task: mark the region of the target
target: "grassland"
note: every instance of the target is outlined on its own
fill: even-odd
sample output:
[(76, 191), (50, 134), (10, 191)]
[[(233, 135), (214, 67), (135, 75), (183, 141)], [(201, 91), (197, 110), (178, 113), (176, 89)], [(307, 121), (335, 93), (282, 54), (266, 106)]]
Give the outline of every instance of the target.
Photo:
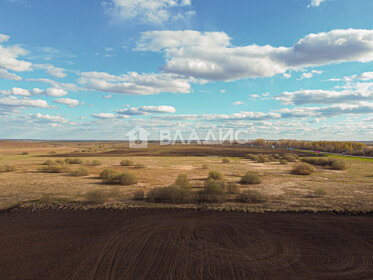
[[(203, 189), (209, 171), (215, 170), (223, 174), (226, 182), (237, 183), (241, 192), (249, 190), (265, 195), (268, 199), (259, 203), (243, 203), (236, 200), (234, 194), (228, 194), (226, 202), (216, 203), (203, 203), (202, 207), (224, 209), (241, 209), (249, 211), (276, 211), (280, 210), (299, 211), (307, 210), (316, 211), (329, 211), (334, 210), (373, 211), (373, 161), (347, 157), (342, 158), (347, 162), (347, 169), (342, 171), (316, 166), (315, 172), (307, 176), (291, 174), (292, 162), (287, 165), (281, 164), (277, 161), (260, 163), (244, 158), (245, 154), (286, 154), (287, 150), (260, 149), (238, 146), (222, 146), (186, 145), (167, 146), (151, 145), (149, 149), (139, 150), (129, 149), (126, 143), (58, 142), (0, 142), (0, 166), (7, 165), (15, 167), (15, 171), (0, 173), (0, 210), (19, 204), (50, 204), (69, 205), (75, 207), (95, 207), (102, 205), (109, 207), (156, 207), (171, 206), (167, 204), (156, 204), (146, 201), (133, 199), (134, 194), (141, 191), (147, 194), (152, 188), (172, 185), (179, 174), (186, 174), (192, 184), (192, 191), (197, 192)], [(83, 159), (83, 164), (70, 164), (69, 169), (74, 170), (83, 167), (89, 170), (89, 175), (76, 177), (68, 173), (45, 173), (40, 171), (45, 161), (63, 160), (67, 157)], [(99, 177), (100, 171), (110, 168), (120, 173), (129, 172), (137, 177), (138, 183), (130, 186), (110, 185), (103, 184)], [(261, 184), (249, 185), (238, 184), (241, 177), (249, 171), (255, 171), (261, 178)], [(141, 164), (141, 169), (134, 166), (123, 166), (119, 163), (126, 159), (136, 164)], [(201, 204), (191, 203), (184, 203), (173, 207), (201, 207)], [(90, 203), (89, 198), (95, 193), (102, 197), (97, 203)], [(95, 160), (100, 161), (101, 165), (89, 164)], [(222, 158), (228, 158), (229, 162), (223, 163)], [(298, 152), (299, 156), (306, 156), (306, 153)]]

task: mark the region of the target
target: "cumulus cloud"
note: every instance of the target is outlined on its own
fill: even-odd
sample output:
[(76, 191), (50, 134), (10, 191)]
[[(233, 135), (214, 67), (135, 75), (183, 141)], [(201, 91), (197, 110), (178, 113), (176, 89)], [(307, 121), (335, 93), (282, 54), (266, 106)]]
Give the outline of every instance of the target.
[(162, 92), (181, 93), (189, 93), (191, 89), (190, 83), (186, 79), (174, 74), (165, 73), (155, 74), (141, 74), (134, 72), (117, 76), (102, 72), (87, 72), (81, 73), (81, 77), (78, 79), (78, 83), (90, 90), (131, 95), (147, 95), (158, 94)]
[(50, 107), (47, 102), (47, 101), (39, 99), (20, 98), (12, 97), (14, 96), (10, 96), (8, 97), (4, 97), (0, 98), (0, 108), (1, 106), (12, 107), (20, 107), (18, 108), (25, 107), (29, 107), (46, 108), (50, 108)]
[(46, 122), (61, 123), (70, 123), (70, 122), (61, 116), (52, 116), (48, 114), (42, 115), (41, 113), (37, 113), (37, 114), (31, 116), (38, 120), (41, 120)]
[(69, 93), (65, 90), (56, 88), (49, 88), (45, 90), (45, 93), (47, 96), (60, 97), (67, 95)]
[(0, 90), (0, 94), (5, 95), (14, 95), (23, 96), (28, 97), (26, 96), (31, 96), (31, 95), (30, 91), (25, 89), (15, 87), (10, 90)]
[(116, 115), (111, 113), (99, 113), (95, 114), (91, 114), (92, 117), (100, 119), (112, 119), (116, 118)]
[(218, 80), (227, 81), (245, 78), (270, 77), (279, 74), (283, 74), (290, 70), (298, 70), (304, 68), (344, 62), (368, 62), (373, 61), (373, 30), (354, 29), (336, 30), (314, 34), (310, 34), (299, 40), (292, 47), (280, 47), (251, 45), (238, 47), (231, 44), (229, 36), (223, 32), (201, 32), (189, 30), (181, 31), (153, 31), (143, 32), (135, 50), (144, 51), (163, 52), (166, 58), (166, 63), (162, 69), (166, 72), (210, 80)]
[(21, 80), (23, 79), (19, 76), (13, 73), (9, 73), (8, 71), (4, 69), (0, 69), (0, 79), (17, 80)]
[[(0, 69), (8, 70), (17, 72), (28, 71), (32, 70), (32, 64), (29, 62), (17, 59), (21, 56), (25, 56), (27, 53), (27, 51), (20, 47), (16, 45), (5, 47), (1, 45), (0, 46)], [(10, 37), (8, 35), (0, 34), (0, 43), (2, 43), (8, 41)]]
[(328, 0), (311, 0), (310, 5), (309, 3), (308, 7), (316, 7), (320, 6), (320, 4)]
[(154, 113), (175, 113), (176, 109), (175, 108), (171, 106), (162, 105), (160, 106), (145, 106), (139, 107), (125, 108), (117, 110), (116, 111), (118, 114), (123, 115), (131, 116), (132, 115), (148, 115)]
[(58, 98), (53, 101), (56, 103), (64, 104), (66, 105), (72, 108), (73, 108), (79, 105), (80, 104), (79, 100), (68, 98)]
[(49, 74), (54, 77), (58, 78), (62, 78), (66, 77), (66, 74), (64, 72), (65, 69), (53, 66), (54, 65), (48, 64), (36, 64), (33, 66), (37, 69), (42, 69), (46, 71)]
[(241, 101), (235, 101), (237, 102), (233, 102), (232, 105), (237, 106), (237, 105), (241, 105), (244, 103)]
[(195, 15), (195, 11), (190, 9), (191, 4), (191, 0), (130, 0), (132, 1), (124, 0), (112, 0), (103, 2), (106, 12), (116, 19), (136, 19), (136, 22), (156, 24), (160, 25), (173, 20), (186, 19)]

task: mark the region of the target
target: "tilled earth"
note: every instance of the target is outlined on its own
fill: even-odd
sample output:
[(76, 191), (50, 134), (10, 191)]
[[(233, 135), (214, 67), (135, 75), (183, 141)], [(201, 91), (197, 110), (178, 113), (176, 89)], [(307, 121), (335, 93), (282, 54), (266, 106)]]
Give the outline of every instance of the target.
[(47, 210), (39, 212), (25, 211), (6, 212), (0, 213), (0, 279), (137, 279), (189, 279), (364, 279), (373, 279), (373, 221), (371, 216), (351, 216), (316, 214), (290, 214), (286, 213), (260, 214), (228, 213), (159, 210), (108, 210), (98, 209), (86, 211)]

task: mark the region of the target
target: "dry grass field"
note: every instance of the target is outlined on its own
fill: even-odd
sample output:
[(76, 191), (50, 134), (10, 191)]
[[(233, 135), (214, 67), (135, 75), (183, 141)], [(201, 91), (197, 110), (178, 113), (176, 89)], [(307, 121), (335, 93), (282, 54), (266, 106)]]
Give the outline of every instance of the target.
[[(347, 170), (334, 170), (317, 166), (315, 172), (307, 176), (290, 174), (294, 163), (282, 164), (278, 161), (259, 163), (243, 157), (247, 154), (283, 154), (289, 152), (283, 150), (259, 149), (239, 146), (235, 147), (194, 145), (161, 146), (153, 144), (147, 149), (129, 149), (126, 143), (96, 142), (25, 142), (5, 141), (0, 143), (0, 166), (11, 165), (16, 171), (0, 173), (0, 209), (20, 204), (26, 205), (35, 204), (64, 204), (76, 207), (93, 207), (104, 205), (110, 207), (155, 207), (170, 206), (166, 204), (157, 204), (142, 200), (133, 200), (134, 194), (142, 190), (146, 195), (153, 188), (171, 185), (179, 174), (186, 174), (192, 186), (192, 191), (197, 192), (203, 189), (209, 171), (213, 170), (222, 173), (225, 181), (237, 183), (240, 192), (252, 189), (266, 196), (266, 201), (254, 203), (237, 202), (236, 194), (228, 194), (226, 201), (218, 203), (202, 203), (203, 207), (212, 208), (243, 209), (249, 211), (266, 211), (287, 210), (301, 211), (305, 210), (318, 211), (343, 210), (356, 211), (373, 211), (373, 161), (344, 158), (347, 164)], [(39, 171), (44, 167), (43, 163), (48, 160), (63, 160), (68, 157), (81, 159), (83, 164), (70, 164), (69, 169), (74, 170), (83, 167), (89, 170), (90, 175), (79, 177), (73, 176), (68, 173), (44, 173)], [(127, 186), (103, 184), (99, 176), (100, 172), (105, 169), (111, 169), (121, 172), (130, 172), (138, 178), (137, 184)], [(261, 184), (249, 185), (238, 184), (242, 176), (249, 171), (256, 171), (261, 179)], [(120, 166), (122, 160), (128, 160), (143, 165), (138, 168), (134, 166)], [(178, 207), (200, 207), (201, 203), (184, 203), (171, 206)], [(91, 193), (101, 196), (102, 200), (95, 203), (89, 203)], [(93, 167), (87, 163), (95, 160), (100, 161), (101, 165)], [(222, 162), (223, 157), (229, 159), (227, 163)], [(297, 153), (302, 157), (308, 154)]]

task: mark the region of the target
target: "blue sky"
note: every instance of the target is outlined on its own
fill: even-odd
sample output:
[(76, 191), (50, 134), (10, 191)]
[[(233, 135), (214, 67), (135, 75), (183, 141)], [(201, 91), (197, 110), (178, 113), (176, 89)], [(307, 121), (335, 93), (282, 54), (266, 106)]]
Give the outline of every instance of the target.
[(157, 139), (161, 129), (179, 130), (186, 135), (194, 129), (202, 134), (209, 129), (243, 129), (248, 131), (244, 138), (332, 140), (373, 140), (373, 2), (369, 0), (231, 0), (63, 0), (0, 0), (0, 138), (65, 139), (100, 139), (115, 140), (126, 139), (125, 134), (132, 128), (139, 125), (149, 130), (152, 138)]

